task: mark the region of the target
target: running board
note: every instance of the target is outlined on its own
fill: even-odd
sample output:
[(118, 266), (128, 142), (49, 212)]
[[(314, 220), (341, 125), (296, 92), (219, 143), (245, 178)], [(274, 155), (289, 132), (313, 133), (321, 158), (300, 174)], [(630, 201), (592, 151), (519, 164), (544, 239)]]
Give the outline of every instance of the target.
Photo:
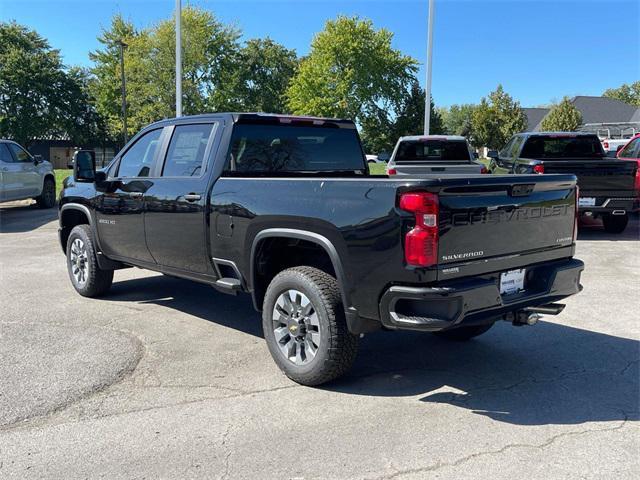
[(242, 290), (242, 285), (240, 280), (235, 278), (219, 278), (213, 285), (216, 289), (224, 293), (235, 295)]

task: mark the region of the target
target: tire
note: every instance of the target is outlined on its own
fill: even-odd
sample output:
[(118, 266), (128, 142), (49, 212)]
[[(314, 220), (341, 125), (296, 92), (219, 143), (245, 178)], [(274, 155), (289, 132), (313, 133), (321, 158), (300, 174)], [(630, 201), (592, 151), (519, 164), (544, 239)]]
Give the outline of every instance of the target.
[(628, 214), (622, 215), (615, 215), (605, 214), (602, 218), (604, 229), (607, 233), (618, 234), (622, 233), (626, 228), (628, 224), (629, 220)]
[(483, 325), (477, 325), (452, 329), (439, 332), (434, 332), (434, 334), (445, 339), (453, 341), (466, 341), (483, 334), (489, 330), (493, 326), (495, 322)]
[(263, 333), (273, 359), (286, 376), (300, 384), (310, 386), (319, 385), (338, 378), (350, 369), (357, 354), (358, 337), (348, 331), (341, 298), (336, 279), (319, 269), (303, 266), (286, 269), (276, 275), (269, 285), (263, 303)]
[(42, 192), (40, 196), (36, 197), (36, 202), (39, 208), (46, 209), (54, 207), (56, 198), (56, 193), (55, 182), (52, 178), (48, 177), (44, 179)]
[(93, 238), (93, 234), (89, 225), (83, 224), (73, 228), (68, 238), (66, 251), (67, 259), (67, 268), (72, 285), (79, 294), (86, 297), (97, 297), (103, 295), (110, 289), (113, 279), (114, 271), (101, 269), (98, 264), (96, 256), (96, 248)]

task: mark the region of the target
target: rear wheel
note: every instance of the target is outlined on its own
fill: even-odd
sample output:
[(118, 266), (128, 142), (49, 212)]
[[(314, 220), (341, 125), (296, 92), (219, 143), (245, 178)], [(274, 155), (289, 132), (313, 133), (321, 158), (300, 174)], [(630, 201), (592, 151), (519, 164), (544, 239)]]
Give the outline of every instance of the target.
[(316, 268), (301, 266), (284, 270), (274, 277), (267, 290), (263, 305), (263, 326), (264, 336), (273, 359), (282, 371), (295, 382), (310, 386), (322, 384), (342, 375), (349, 370), (356, 356), (358, 337), (348, 331), (339, 289), (335, 278)]
[(67, 264), (69, 276), (75, 289), (80, 295), (88, 297), (97, 297), (107, 292), (110, 288), (112, 283), (114, 271), (101, 269), (98, 264), (96, 256), (96, 250), (91, 229), (89, 225), (84, 224), (76, 226), (72, 229), (67, 242)]
[(628, 214), (622, 215), (617, 215), (605, 214), (602, 218), (604, 228), (607, 233), (611, 233), (616, 234), (622, 233), (626, 228), (628, 224), (629, 218)]
[(44, 179), (43, 188), (41, 195), (36, 198), (36, 202), (39, 208), (45, 209), (46, 208), (52, 208), (55, 204), (55, 199), (56, 195), (55, 188), (55, 183), (53, 179), (49, 177)]
[(434, 334), (445, 339), (453, 341), (466, 341), (483, 334), (489, 330), (493, 326), (495, 322), (483, 325), (478, 325), (463, 327), (455, 328), (455, 329), (438, 332), (434, 332)]

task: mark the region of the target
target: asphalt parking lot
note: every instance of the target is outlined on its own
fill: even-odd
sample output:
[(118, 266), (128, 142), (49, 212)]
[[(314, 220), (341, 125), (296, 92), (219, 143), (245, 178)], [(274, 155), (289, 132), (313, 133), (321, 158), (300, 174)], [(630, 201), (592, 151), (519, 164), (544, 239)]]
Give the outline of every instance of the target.
[(465, 344), (452, 344), (430, 335), (407, 332), (380, 332), (364, 337), (356, 365), (348, 377), (322, 388), (303, 387), (290, 382), (275, 366), (261, 337), (259, 318), (247, 297), (229, 297), (205, 286), (136, 269), (116, 272), (113, 290), (105, 299), (91, 300), (76, 295), (67, 278), (64, 259), (56, 240), (57, 212), (17, 204), (0, 206), (0, 478), (365, 478), (370, 479), (459, 478), (636, 478), (640, 469), (639, 397), (640, 270), (637, 216), (623, 236), (609, 236), (594, 225), (580, 232), (577, 257), (585, 261), (584, 292), (568, 300), (566, 311), (533, 327), (515, 328), (503, 322), (484, 336)]

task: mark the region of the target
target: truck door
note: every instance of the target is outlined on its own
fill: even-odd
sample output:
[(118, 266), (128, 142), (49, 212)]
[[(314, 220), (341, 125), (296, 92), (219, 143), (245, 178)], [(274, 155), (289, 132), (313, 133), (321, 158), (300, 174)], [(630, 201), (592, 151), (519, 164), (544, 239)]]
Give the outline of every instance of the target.
[(97, 227), (101, 250), (108, 256), (117, 259), (130, 259), (142, 262), (155, 263), (147, 247), (144, 232), (144, 194), (153, 185), (163, 129), (159, 128), (142, 133), (120, 156), (115, 167), (113, 176), (108, 177), (113, 187), (99, 197), (96, 207)]
[(13, 177), (17, 189), (16, 193), (18, 199), (33, 197), (40, 195), (43, 182), (42, 176), (39, 173), (34, 160), (29, 153), (17, 144), (13, 143), (6, 144), (13, 156), (13, 163), (10, 165), (7, 173)]
[(214, 274), (211, 261), (208, 257), (207, 198), (207, 189), (211, 173), (213, 159), (221, 129), (218, 122), (211, 120), (191, 120), (185, 119), (175, 126), (167, 127), (168, 146), (165, 157), (160, 163), (158, 176), (151, 187), (145, 192), (145, 231), (148, 248), (158, 264), (176, 270), (200, 274)]

